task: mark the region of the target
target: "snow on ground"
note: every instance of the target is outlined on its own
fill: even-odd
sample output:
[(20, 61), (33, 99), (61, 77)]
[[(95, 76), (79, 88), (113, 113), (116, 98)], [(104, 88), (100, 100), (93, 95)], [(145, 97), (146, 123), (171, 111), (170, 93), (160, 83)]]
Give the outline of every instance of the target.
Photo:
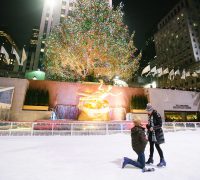
[[(167, 167), (163, 168), (158, 168), (155, 166), (159, 161), (158, 153), (155, 148), (155, 165), (151, 165), (156, 168), (155, 172), (150, 172), (142, 173), (141, 170), (131, 166), (121, 169), (121, 161), (124, 156), (126, 156), (136, 160), (136, 154), (132, 151), (130, 138), (130, 134), (122, 134), (99, 136), (35, 136), (31, 137), (27, 136), (4, 136), (0, 137), (0, 180), (148, 180), (155, 180), (159, 179), (164, 180), (200, 180), (200, 174), (199, 166), (200, 158), (200, 145), (199, 141), (200, 135), (200, 130), (193, 131), (187, 130), (188, 131), (171, 132), (165, 133), (166, 143), (161, 146), (164, 152), (165, 158), (167, 162)], [(147, 144), (146, 153), (146, 159), (148, 156), (149, 146)]]

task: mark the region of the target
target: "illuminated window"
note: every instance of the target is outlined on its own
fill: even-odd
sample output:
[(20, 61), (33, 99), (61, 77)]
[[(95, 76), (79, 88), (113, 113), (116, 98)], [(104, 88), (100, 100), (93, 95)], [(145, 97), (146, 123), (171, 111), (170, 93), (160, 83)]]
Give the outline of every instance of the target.
[(197, 23), (193, 23), (193, 26), (196, 27), (198, 26)]

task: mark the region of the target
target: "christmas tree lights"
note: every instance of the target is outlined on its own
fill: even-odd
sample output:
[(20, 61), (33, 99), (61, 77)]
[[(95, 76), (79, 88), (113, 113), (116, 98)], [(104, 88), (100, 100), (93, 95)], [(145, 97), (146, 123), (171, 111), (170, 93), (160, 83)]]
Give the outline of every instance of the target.
[(46, 41), (46, 45), (44, 66), (46, 71), (46, 75), (50, 79), (66, 81), (71, 81), (84, 80), (89, 76), (93, 76), (97, 79), (103, 77), (110, 80), (117, 75), (122, 79), (126, 81), (129, 80), (138, 68), (141, 55), (136, 56), (134, 55), (137, 50), (134, 45), (133, 40), (134, 34), (129, 35), (128, 28), (123, 22), (123, 13), (120, 6), (115, 9), (109, 8), (107, 1), (99, 0), (78, 0), (74, 5), (73, 11), (60, 23), (60, 25), (54, 28)]

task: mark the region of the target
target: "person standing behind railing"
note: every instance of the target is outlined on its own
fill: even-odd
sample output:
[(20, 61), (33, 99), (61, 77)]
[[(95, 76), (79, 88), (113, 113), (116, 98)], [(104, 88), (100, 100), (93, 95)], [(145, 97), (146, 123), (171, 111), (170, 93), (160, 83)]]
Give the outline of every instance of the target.
[(57, 119), (56, 114), (54, 110), (54, 108), (52, 108), (51, 111), (51, 118), (50, 116), (51, 120), (56, 120)]
[(160, 144), (161, 144), (165, 142), (164, 135), (162, 128), (162, 120), (160, 114), (154, 109), (150, 103), (148, 103), (146, 107), (146, 111), (148, 112), (148, 123), (146, 127), (147, 127), (148, 133), (148, 140), (150, 144), (150, 153), (148, 161), (147, 160), (146, 164), (153, 164), (154, 160), (153, 161), (154, 146), (154, 144), (156, 148), (160, 157), (160, 163), (157, 164), (158, 167), (161, 167), (166, 166), (166, 161), (165, 161), (162, 149), (160, 148)]

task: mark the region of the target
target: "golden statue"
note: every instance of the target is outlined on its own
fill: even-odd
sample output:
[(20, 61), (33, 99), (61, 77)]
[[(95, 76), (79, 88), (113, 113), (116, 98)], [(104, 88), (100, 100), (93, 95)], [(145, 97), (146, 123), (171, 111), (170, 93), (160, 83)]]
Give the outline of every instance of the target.
[(109, 106), (109, 102), (106, 100), (105, 99), (108, 95), (117, 96), (110, 93), (112, 86), (110, 85), (109, 84), (108, 88), (103, 88), (103, 82), (101, 79), (100, 84), (100, 85), (97, 90), (98, 91), (92, 92), (88, 92), (80, 93), (78, 94), (84, 97), (80, 97), (78, 106), (81, 111), (80, 116), (79, 114), (78, 120), (85, 121), (108, 121), (109, 119), (109, 110), (110, 112)]

